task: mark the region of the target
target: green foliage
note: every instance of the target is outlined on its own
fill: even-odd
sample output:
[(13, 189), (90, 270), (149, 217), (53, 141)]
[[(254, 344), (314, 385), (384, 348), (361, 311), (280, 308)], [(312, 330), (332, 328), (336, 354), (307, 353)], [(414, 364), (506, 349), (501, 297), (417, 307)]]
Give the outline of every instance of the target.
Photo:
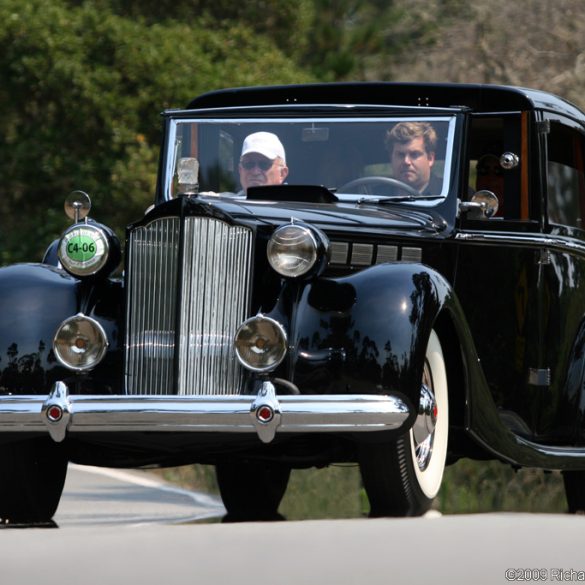
[[(495, 512), (565, 513), (566, 503), (562, 479), (559, 473), (545, 474), (541, 470), (523, 469), (516, 472), (509, 466), (495, 461), (480, 461), (462, 460), (446, 469), (442, 486), (433, 508), (444, 514), (453, 514)], [(290, 484), (281, 507), (281, 512), (289, 519), (344, 518), (367, 516), (369, 508), (367, 498), (361, 484), (358, 466), (333, 466), (323, 469), (293, 471)]]
[(513, 512), (566, 513), (567, 507), (562, 477), (559, 472), (549, 473), (534, 469), (521, 469), (515, 472), (510, 466), (494, 461), (475, 461), (464, 459), (446, 469), (443, 484), (434, 507), (445, 514), (492, 512), (496, 511)]
[[(220, 30), (228, 23), (239, 23), (257, 35), (265, 36), (271, 38), (281, 50), (291, 55), (297, 52), (304, 41), (308, 15), (312, 4), (311, 0), (249, 0), (245, 2), (235, 2), (231, 0), (95, 0), (91, 3), (103, 10), (110, 10), (117, 15), (133, 19), (141, 19), (149, 24), (171, 21), (179, 22), (200, 29), (204, 20), (211, 30)], [(69, 4), (73, 6), (88, 4), (88, 0), (69, 0)]]
[(352, 79), (364, 79), (388, 69), (388, 61), (396, 61), (405, 53), (424, 51), (432, 43), (443, 13), (439, 11), (433, 11), (427, 4), (418, 6), (418, 0), (411, 0), (407, 3), (397, 0), (313, 0), (308, 25), (309, 40), (306, 51), (300, 57), (301, 64), (308, 67), (320, 80), (329, 81)]
[(360, 474), (357, 466), (347, 465), (331, 466), (320, 469), (300, 470), (293, 470), (287, 491), (280, 507), (280, 512), (288, 519), (292, 520), (333, 518), (333, 519), (361, 517), (367, 514), (369, 507), (361, 486)]
[(89, 192), (95, 204), (94, 216), (116, 227), (120, 233), (128, 222), (139, 217), (153, 199), (160, 135), (160, 110), (169, 107), (183, 107), (197, 94), (223, 87), (309, 80), (269, 39), (234, 21), (211, 27), (205, 22), (187, 24), (172, 20), (150, 24), (146, 20), (120, 16), (99, 3), (85, 2), (73, 7), (64, 0), (3, 0), (0, 4), (0, 135), (0, 167), (1, 259), (4, 263), (24, 259), (38, 259), (49, 242), (58, 235), (67, 222), (60, 210), (66, 193), (77, 188)]
[[(567, 508), (562, 478), (560, 472), (546, 473), (540, 470), (522, 469), (516, 472), (510, 466), (494, 461), (474, 461), (464, 458), (446, 469), (441, 489), (433, 507), (444, 514), (461, 514), (502, 512), (565, 513)], [(359, 470), (356, 465), (339, 465), (321, 469), (293, 470), (287, 491), (279, 509), (288, 520), (354, 518), (367, 516), (369, 506), (361, 482)], [(218, 494), (213, 467), (209, 466), (194, 465), (167, 469), (160, 473), (168, 480), (187, 488)]]

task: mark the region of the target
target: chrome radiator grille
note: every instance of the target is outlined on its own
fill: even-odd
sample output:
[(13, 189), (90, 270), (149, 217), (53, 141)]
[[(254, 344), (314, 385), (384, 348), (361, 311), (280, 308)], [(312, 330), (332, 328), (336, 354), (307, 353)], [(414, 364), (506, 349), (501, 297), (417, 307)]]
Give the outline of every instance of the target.
[(248, 228), (230, 225), (215, 219), (203, 217), (187, 217), (184, 224), (183, 249), (180, 254), (180, 220), (176, 218), (163, 218), (135, 230), (130, 238), (128, 273), (128, 301), (126, 347), (126, 387), (129, 394), (227, 395), (241, 393), (242, 372), (232, 349), (232, 341), (236, 328), (246, 318), (251, 277), (252, 249), (252, 232)]

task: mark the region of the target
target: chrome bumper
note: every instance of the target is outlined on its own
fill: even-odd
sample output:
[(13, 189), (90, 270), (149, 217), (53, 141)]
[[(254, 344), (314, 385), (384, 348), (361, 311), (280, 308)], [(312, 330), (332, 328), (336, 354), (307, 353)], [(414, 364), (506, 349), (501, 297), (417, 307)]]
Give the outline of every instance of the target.
[(266, 380), (256, 396), (69, 396), (68, 387), (62, 382), (57, 382), (48, 397), (36, 396), (6, 396), (0, 398), (0, 432), (25, 432), (48, 431), (55, 442), (63, 441), (67, 434), (90, 432), (179, 432), (256, 433), (264, 443), (272, 441), (276, 433), (323, 432), (359, 432), (393, 430), (400, 428), (409, 419), (408, 405), (397, 397), (384, 395), (276, 396), (274, 385)]

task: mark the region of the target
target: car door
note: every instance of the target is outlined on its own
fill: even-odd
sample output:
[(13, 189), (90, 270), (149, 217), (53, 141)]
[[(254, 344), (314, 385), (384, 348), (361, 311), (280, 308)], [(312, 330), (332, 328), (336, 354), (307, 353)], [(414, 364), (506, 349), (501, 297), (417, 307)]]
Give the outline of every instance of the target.
[(543, 346), (543, 362), (550, 371), (550, 383), (544, 407), (537, 420), (537, 429), (540, 435), (556, 437), (560, 440), (566, 438), (559, 433), (569, 436), (571, 431), (577, 434), (577, 439), (583, 439), (583, 381), (585, 342), (585, 129), (582, 121), (549, 112), (541, 114), (546, 148), (546, 163), (543, 168), (546, 191), (546, 231), (552, 243), (545, 251), (542, 257), (542, 270), (540, 278), (542, 323), (544, 333)]
[(483, 371), (502, 422), (515, 433), (533, 441), (547, 444), (569, 441), (573, 432), (569, 423), (565, 429), (558, 426), (564, 406), (558, 379), (559, 373), (554, 352), (546, 353), (546, 348), (558, 343), (551, 335), (550, 319), (556, 310), (555, 283), (546, 277), (550, 270), (550, 256), (544, 232), (541, 171), (546, 150), (540, 121), (534, 112), (475, 117), (471, 120), (469, 146), (469, 183), (472, 191), (483, 188), (482, 163), (486, 154), (495, 155), (500, 180), (492, 183), (501, 204), (501, 213), (490, 219), (480, 219), (469, 214), (462, 214), (457, 238), (460, 243), (455, 289), (465, 311)]

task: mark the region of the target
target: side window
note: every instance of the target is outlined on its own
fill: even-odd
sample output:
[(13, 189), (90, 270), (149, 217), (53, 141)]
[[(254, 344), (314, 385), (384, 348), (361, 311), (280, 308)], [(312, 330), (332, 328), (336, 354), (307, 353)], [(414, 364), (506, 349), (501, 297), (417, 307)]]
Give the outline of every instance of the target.
[[(498, 198), (500, 206), (496, 217), (514, 219), (527, 219), (527, 210), (522, 213), (521, 196), (521, 165), (525, 163), (520, 156), (521, 148), (521, 122), (520, 115), (512, 114), (508, 115), (479, 115), (471, 118), (468, 163), (469, 191), (473, 193), (480, 190), (491, 190)], [(511, 153), (517, 155), (520, 162), (519, 166), (509, 169), (504, 169), (500, 163), (500, 158), (505, 153)]]
[(548, 135), (547, 193), (549, 222), (584, 229), (585, 223), (585, 162), (584, 158), (585, 148), (585, 136), (582, 130), (560, 119), (550, 119), (550, 131)]

